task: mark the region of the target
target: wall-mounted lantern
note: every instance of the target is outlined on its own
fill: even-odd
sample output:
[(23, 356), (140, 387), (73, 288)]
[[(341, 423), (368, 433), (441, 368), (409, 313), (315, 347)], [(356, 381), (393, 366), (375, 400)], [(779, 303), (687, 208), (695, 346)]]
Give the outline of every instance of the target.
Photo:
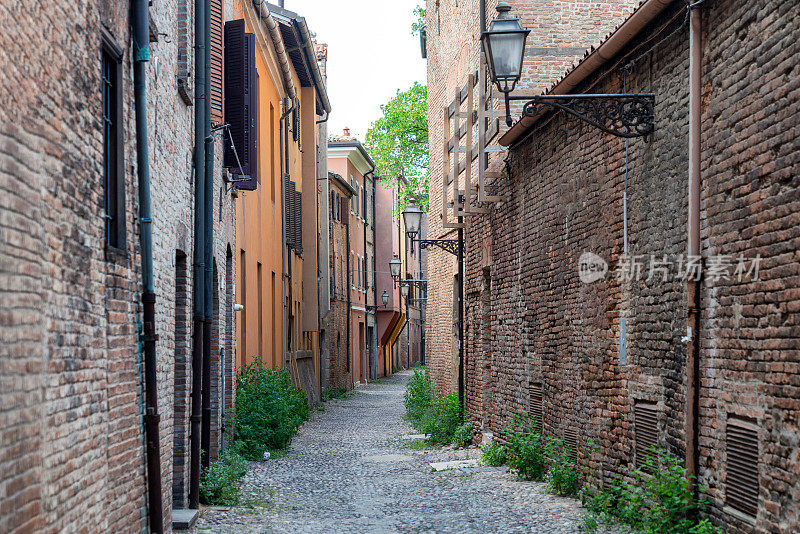
[(390, 272), (391, 276), (395, 281), (395, 282), (399, 280), (401, 268), (402, 266), (402, 262), (396, 254), (389, 262)]
[(510, 95), (521, 78), (526, 38), (529, 32), (521, 26), (519, 19), (510, 15), (511, 6), (506, 2), (499, 2), (497, 6), (498, 15), (483, 32), (481, 38), (491, 80), (505, 96), (506, 122), (509, 127), (513, 124), (510, 112), (510, 101), (525, 101), (522, 112), (522, 116), (535, 117), (546, 108), (564, 111), (610, 134), (623, 138), (646, 137), (654, 131), (654, 95), (650, 93), (624, 94), (580, 94), (525, 96), (514, 96)]
[[(518, 19), (510, 15), (511, 7), (508, 2), (499, 2), (497, 6), (498, 16), (490, 23), (489, 27), (481, 36), (485, 55), (488, 63), (491, 81), (496, 84), (498, 90), (507, 95), (512, 92), (521, 77), (526, 39), (530, 31), (523, 28)], [(509, 126), (512, 124), (508, 99), (506, 99), (507, 116), (506, 121)]]

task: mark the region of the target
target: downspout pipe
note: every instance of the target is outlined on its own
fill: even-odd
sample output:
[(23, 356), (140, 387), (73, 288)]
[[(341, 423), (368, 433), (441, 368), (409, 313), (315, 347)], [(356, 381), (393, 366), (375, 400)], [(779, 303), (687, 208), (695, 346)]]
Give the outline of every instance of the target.
[[(372, 340), (365, 340), (368, 348), (368, 367), (365, 379), (368, 381), (373, 379), (373, 364), (378, 365), (373, 361)], [(365, 222), (363, 231), (364, 237), (364, 250), (366, 255), (367, 249), (367, 225), (372, 226), (374, 235), (374, 210), (373, 213), (373, 224), (368, 220), (366, 210), (364, 210), (364, 214)], [(371, 162), (371, 168), (364, 176), (364, 195), (367, 191), (366, 184), (367, 176), (370, 176), (373, 184), (375, 180), (375, 166)], [(377, 326), (377, 311), (372, 310), (373, 321)], [(365, 321), (370, 312), (368, 309), (365, 313)], [(374, 240), (373, 236), (373, 261), (374, 259)], [(373, 305), (377, 305), (377, 300), (374, 298)], [(365, 293), (365, 305), (368, 300)], [(373, 296), (375, 298), (374, 286), (373, 288)], [(364, 281), (366, 287), (368, 280)], [(366, 207), (366, 201), (363, 206)]]
[(163, 518), (159, 426), (160, 417), (158, 412), (155, 310), (155, 302), (152, 239), (152, 224), (148, 136), (146, 75), (145, 64), (150, 60), (149, 37), (149, 8), (147, 0), (135, 0), (133, 6), (133, 50), (134, 90), (139, 206), (140, 238), (142, 270), (143, 336), (145, 366), (145, 419), (147, 470), (147, 485), (150, 533), (163, 533)]
[[(702, 84), (702, 35), (701, 12), (698, 7), (690, 7), (689, 47), (690, 51), (689, 74), (689, 169), (688, 192), (688, 255), (697, 257), (701, 256), (700, 213), (701, 183), (701, 127), (702, 113), (701, 106)], [(685, 422), (687, 485), (693, 492), (697, 491), (698, 462), (699, 392), (700, 329), (701, 293), (702, 279), (696, 280), (689, 277), (687, 289), (688, 318), (687, 333), (688, 339), (686, 369), (686, 418)]]
[(353, 366), (350, 363), (352, 359), (351, 348), (351, 328), (352, 300), (351, 290), (352, 284), (351, 262), (350, 260), (351, 256), (350, 249), (351, 245), (350, 234), (350, 214), (347, 214), (346, 233), (346, 270), (347, 274), (346, 281), (347, 307), (346, 326), (347, 330), (346, 337), (347, 362), (350, 369), (351, 375), (350, 386), (354, 382), (353, 378), (354, 372)]
[[(373, 274), (373, 304), (378, 305), (377, 279), (376, 272), (377, 263), (376, 220), (376, 184), (377, 178), (373, 169), (372, 176), (372, 208), (371, 212), (372, 216), (373, 240), (372, 270)], [(371, 341), (372, 346), (371, 355), (372, 363), (371, 361), (370, 377), (373, 381), (377, 379), (377, 361), (378, 345), (377, 341), (378, 321), (377, 309), (374, 313), (374, 320), (375, 324), (373, 330), (373, 337)]]
[(204, 353), (204, 317), (205, 229), (204, 213), (206, 205), (205, 198), (205, 105), (206, 101), (205, 66), (205, 49), (207, 45), (207, 34), (205, 30), (205, 13), (207, 0), (195, 0), (195, 132), (194, 155), (195, 199), (194, 211), (193, 304), (193, 316), (194, 330), (193, 334), (190, 449), (189, 509), (199, 509), (199, 493), (202, 407), (201, 402), (203, 353)]
[(204, 88), (206, 98), (204, 102), (203, 119), (204, 147), (204, 217), (204, 282), (203, 297), (204, 319), (201, 405), (202, 409), (201, 436), (202, 464), (206, 468), (210, 465), (211, 429), (211, 354), (213, 310), (213, 292), (212, 288), (213, 270), (213, 246), (214, 154), (214, 139), (211, 122), (211, 100), (210, 15), (210, 0), (204, 0), (204, 14), (203, 21), (207, 44), (204, 48), (205, 63)]
[(295, 107), (295, 102), (293, 98), (283, 100), (285, 110), (279, 119), (281, 152), (280, 162), (281, 182), (281, 239), (283, 271), (282, 279), (283, 287), (283, 308), (284, 312), (283, 329), (283, 347), (281, 357), (281, 361), (285, 363), (286, 357), (286, 352), (289, 348), (289, 340), (288, 317), (289, 313), (288, 306), (292, 306), (290, 298), (287, 304), (287, 297), (290, 293), (287, 286), (292, 282), (289, 274), (286, 219), (287, 212), (286, 199), (286, 178), (288, 174), (288, 117)]

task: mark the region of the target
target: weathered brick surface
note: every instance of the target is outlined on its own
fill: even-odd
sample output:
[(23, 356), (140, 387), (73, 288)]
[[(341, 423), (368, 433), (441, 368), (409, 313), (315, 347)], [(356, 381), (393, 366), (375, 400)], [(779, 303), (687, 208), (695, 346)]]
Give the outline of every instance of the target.
[[(430, 190), (429, 234), (431, 238), (456, 238), (456, 231), (442, 228), (442, 185), (443, 107), (452, 101), (456, 88), (466, 84), (468, 74), (478, 70), (480, 41), (478, 3), (459, 2), (455, 0), (427, 1), (429, 128), (430, 162), (431, 175)], [(524, 76), (517, 88), (521, 91), (540, 92), (553, 82), (575, 61), (582, 57), (585, 49), (596, 43), (616, 26), (639, 2), (635, 0), (618, 0), (600, 3), (564, 0), (544, 3), (512, 2), (512, 14), (520, 18), (523, 25), (532, 30), (527, 42)], [(430, 249), (429, 254), (429, 287), (426, 323), (426, 352), (432, 356), (426, 361), (438, 387), (452, 392), (457, 386), (458, 362), (457, 331), (453, 297), (455, 275), (457, 270), (456, 257), (437, 249)], [(481, 232), (481, 241), (468, 240), (467, 246), (476, 252), (467, 254), (468, 259), (480, 251), (488, 232)], [(490, 21), (495, 15), (496, 0), (488, 0), (486, 20)], [(467, 365), (488, 366), (487, 360), (478, 361), (475, 355), (470, 363), (468, 355)], [(483, 223), (473, 220), (469, 223), (477, 227)], [(473, 283), (474, 277), (466, 280), (467, 284)], [(467, 285), (467, 292), (475, 290)], [(515, 106), (513, 114), (519, 113)]]
[(348, 316), (350, 312), (347, 299), (352, 283), (351, 275), (352, 269), (348, 270), (348, 260), (350, 253), (348, 246), (348, 233), (351, 227), (349, 223), (353, 218), (349, 210), (349, 201), (350, 193), (336, 179), (328, 178), (329, 189), (342, 209), (331, 208), (338, 214), (336, 218), (328, 216), (330, 241), (327, 249), (329, 253), (328, 263), (330, 275), (330, 309), (322, 320), (322, 327), (325, 332), (325, 344), (321, 348), (321, 353), (326, 360), (324, 383), (328, 387), (334, 388), (341, 387), (351, 388), (353, 384), (353, 373), (350, 365), (348, 351)]
[[(622, 53), (636, 60), (629, 71), (617, 70), (590, 78), (577, 90), (595, 92), (655, 92), (656, 131), (650, 141), (632, 140), (627, 143), (562, 114), (541, 122), (531, 137), (509, 151), (509, 174), (493, 186), (510, 197), (485, 217), (474, 217), (467, 232), (467, 406), (477, 423), (499, 432), (517, 409), (531, 406), (533, 385), (542, 385), (545, 432), (578, 442), (580, 463), (598, 477), (628, 471), (636, 464), (634, 404), (644, 401), (657, 405), (659, 445), (684, 456), (685, 378), (687, 300), (685, 279), (674, 276), (678, 266), (673, 262), (671, 278), (647, 280), (649, 255), (677, 260), (686, 251), (688, 158), (688, 37), (681, 3), (677, 2)], [(798, 110), (800, 93), (797, 71), (799, 14), (784, 2), (714, 1), (701, 13), (704, 26), (702, 196), (701, 235), (706, 270), (717, 255), (735, 258), (762, 258), (758, 280), (718, 279), (706, 272), (701, 298), (700, 407), (700, 476), (714, 521), (730, 533), (793, 532), (800, 530), (797, 399), (800, 364), (797, 290), (800, 275)], [(751, 521), (726, 506), (727, 455), (726, 424), (733, 418), (751, 421), (759, 428), (759, 512)], [(628, 253), (644, 258), (641, 281), (615, 279), (624, 248), (622, 197), (627, 186)], [(610, 273), (602, 280), (586, 285), (578, 278), (578, 260), (583, 251), (596, 253), (609, 262)], [(636, 48), (675, 14), (675, 22), (661, 34), (656, 49)], [(620, 364), (620, 317), (627, 320), (627, 363)], [(448, 355), (432, 347), (429, 357), (435, 372)], [(589, 453), (589, 443), (600, 447)]]
[[(144, 451), (141, 421), (142, 369), (136, 343), (141, 278), (138, 236), (138, 201), (127, 2), (96, 1), (80, 3), (58, 2), (45, 6), (28, 0), (0, 7), (9, 23), (2, 36), (0, 92), (5, 102), (0, 117), (0, 300), (4, 311), (0, 317), (0, 392), (3, 422), (0, 429), (0, 532), (110, 531), (127, 532), (142, 530), (146, 524)], [(176, 270), (176, 250), (192, 257), (193, 179), (191, 161), (195, 112), (180, 99), (176, 86), (178, 0), (156, 1), (150, 11), (162, 36), (152, 47), (152, 60), (147, 67), (158, 347), (157, 355), (164, 511), (168, 526), (173, 498), (173, 427), (186, 424), (173, 418), (176, 382), (190, 382), (190, 370), (185, 359), (191, 329), (183, 322), (192, 298), (182, 287), (191, 287), (191, 269)], [(104, 250), (105, 239), (100, 68), (101, 26), (105, 27), (123, 49), (123, 127), (125, 132), (126, 246), (120, 253)], [(233, 242), (233, 203), (223, 187), (219, 141), (215, 190), (216, 262), (225, 266), (226, 245)]]

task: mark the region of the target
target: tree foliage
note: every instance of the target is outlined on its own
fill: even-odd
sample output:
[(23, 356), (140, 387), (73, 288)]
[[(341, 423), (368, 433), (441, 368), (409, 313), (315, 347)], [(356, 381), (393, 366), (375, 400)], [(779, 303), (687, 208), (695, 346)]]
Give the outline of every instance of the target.
[(398, 201), (397, 210), (402, 211), (408, 203), (410, 198), (415, 198), (424, 211), (428, 208), (428, 128), (427, 105), (427, 86), (416, 82), (407, 91), (398, 90), (395, 96), (381, 107), (382, 116), (371, 125), (366, 136), (366, 145), (377, 166), (379, 175), (394, 186), (398, 192)]
[(426, 25), (426, 11), (425, 7), (421, 6), (417, 6), (413, 12), (417, 19), (412, 25), (412, 34), (415, 35), (419, 33), (422, 28)]

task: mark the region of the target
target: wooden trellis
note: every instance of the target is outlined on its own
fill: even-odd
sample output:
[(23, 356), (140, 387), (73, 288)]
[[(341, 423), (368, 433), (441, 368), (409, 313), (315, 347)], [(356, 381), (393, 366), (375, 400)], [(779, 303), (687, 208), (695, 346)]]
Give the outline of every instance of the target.
[[(488, 92), (485, 76), (486, 70), (483, 61), (478, 72), (469, 74), (467, 83), (461, 88), (457, 88), (452, 102), (443, 108), (443, 141), (442, 192), (443, 228), (462, 228), (467, 225), (463, 222), (458, 222), (458, 218), (471, 215), (488, 212), (487, 207), (473, 205), (473, 199), (477, 199), (477, 203), (503, 201), (505, 197), (487, 195), (485, 180), (494, 177), (487, 169), (489, 152), (498, 152), (505, 149), (498, 146), (492, 146), (488, 144), (497, 135), (499, 128), (499, 121), (493, 114), (491, 87)], [(473, 185), (473, 166), (477, 159), (477, 183)], [(474, 93), (477, 86), (478, 96)]]

